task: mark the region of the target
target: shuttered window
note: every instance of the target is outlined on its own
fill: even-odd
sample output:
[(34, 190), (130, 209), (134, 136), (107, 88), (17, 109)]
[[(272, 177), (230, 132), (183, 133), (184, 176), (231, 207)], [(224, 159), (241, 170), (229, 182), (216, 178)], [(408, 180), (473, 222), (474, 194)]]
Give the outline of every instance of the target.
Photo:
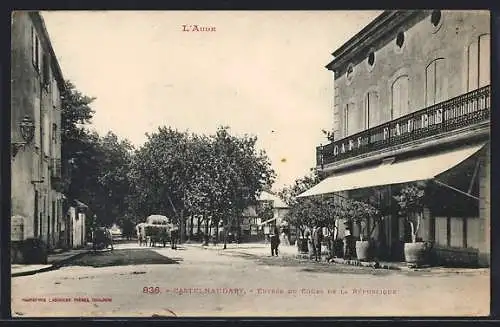
[(447, 80), (448, 80), (446, 68), (446, 62), (444, 58), (439, 58), (434, 60), (427, 66), (426, 71), (426, 106), (430, 106), (443, 101), (447, 100)]
[(468, 48), (468, 76), (467, 91), (471, 91), (483, 86), (490, 85), (490, 42), (491, 34), (485, 34), (480, 36), (477, 40), (470, 44)]
[(392, 119), (395, 119), (409, 113), (409, 91), (408, 87), (409, 83), (408, 75), (404, 75), (399, 77), (395, 81), (392, 86)]
[(359, 130), (361, 125), (360, 121), (362, 120), (362, 117), (360, 117), (360, 112), (358, 112), (355, 104), (354, 103), (350, 103), (345, 106), (344, 113), (344, 130), (345, 136), (348, 136), (357, 133)]
[(365, 129), (367, 129), (378, 125), (382, 123), (381, 118), (381, 114), (379, 111), (379, 98), (377, 92), (373, 91), (367, 93), (365, 99), (365, 115), (364, 120), (365, 124), (364, 125)]

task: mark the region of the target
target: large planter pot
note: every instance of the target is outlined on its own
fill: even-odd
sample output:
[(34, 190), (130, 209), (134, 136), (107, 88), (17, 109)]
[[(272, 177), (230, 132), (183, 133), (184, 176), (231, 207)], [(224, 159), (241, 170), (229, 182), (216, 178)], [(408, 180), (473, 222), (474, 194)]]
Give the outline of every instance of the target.
[(427, 259), (428, 249), (426, 242), (416, 242), (414, 243), (404, 243), (404, 252), (405, 260), (409, 265), (414, 266), (419, 266), (426, 263)]
[(358, 260), (361, 261), (366, 261), (370, 259), (371, 253), (370, 254), (371, 246), (371, 242), (369, 241), (356, 241), (356, 255)]
[(300, 238), (296, 240), (298, 241), (297, 242), (298, 252), (302, 254), (306, 254), (309, 252), (308, 245), (308, 240), (304, 238)]

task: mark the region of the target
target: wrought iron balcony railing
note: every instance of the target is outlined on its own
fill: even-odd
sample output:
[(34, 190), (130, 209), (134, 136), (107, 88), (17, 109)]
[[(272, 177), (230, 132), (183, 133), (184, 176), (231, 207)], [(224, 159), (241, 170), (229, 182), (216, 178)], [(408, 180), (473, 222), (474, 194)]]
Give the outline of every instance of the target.
[(490, 120), (491, 87), (489, 85), (409, 114), (388, 122), (363, 131), (323, 146), (316, 147), (317, 165), (321, 166), (363, 154), (402, 144), (466, 127)]

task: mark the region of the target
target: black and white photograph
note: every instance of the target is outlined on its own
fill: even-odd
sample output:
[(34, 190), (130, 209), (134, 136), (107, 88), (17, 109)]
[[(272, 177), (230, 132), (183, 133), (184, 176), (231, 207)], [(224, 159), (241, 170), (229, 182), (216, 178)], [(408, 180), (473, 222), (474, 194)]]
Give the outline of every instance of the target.
[(409, 317), (481, 317), (490, 315), (490, 214), (491, 16), (488, 10), (421, 10), (221, 11), (117, 11), (109, 10), (75, 11), (51, 10), (11, 12), (11, 215), (10, 219), (11, 313), (14, 318), (57, 317)]

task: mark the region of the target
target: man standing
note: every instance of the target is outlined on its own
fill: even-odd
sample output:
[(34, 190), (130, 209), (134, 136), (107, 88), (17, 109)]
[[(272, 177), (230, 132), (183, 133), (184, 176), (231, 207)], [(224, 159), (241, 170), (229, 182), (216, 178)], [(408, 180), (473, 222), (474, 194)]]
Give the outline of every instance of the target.
[(312, 236), (313, 254), (315, 258), (315, 261), (321, 261), (321, 245), (323, 238), (323, 236), (322, 227), (315, 226), (313, 230)]
[(271, 249), (272, 257), (275, 253), (277, 257), (278, 255), (278, 247), (280, 243), (279, 236), (279, 231), (277, 227), (275, 225), (270, 235)]
[(171, 245), (171, 249), (177, 249), (177, 244), (179, 237), (179, 230), (177, 226), (175, 225), (173, 225), (170, 231)]

